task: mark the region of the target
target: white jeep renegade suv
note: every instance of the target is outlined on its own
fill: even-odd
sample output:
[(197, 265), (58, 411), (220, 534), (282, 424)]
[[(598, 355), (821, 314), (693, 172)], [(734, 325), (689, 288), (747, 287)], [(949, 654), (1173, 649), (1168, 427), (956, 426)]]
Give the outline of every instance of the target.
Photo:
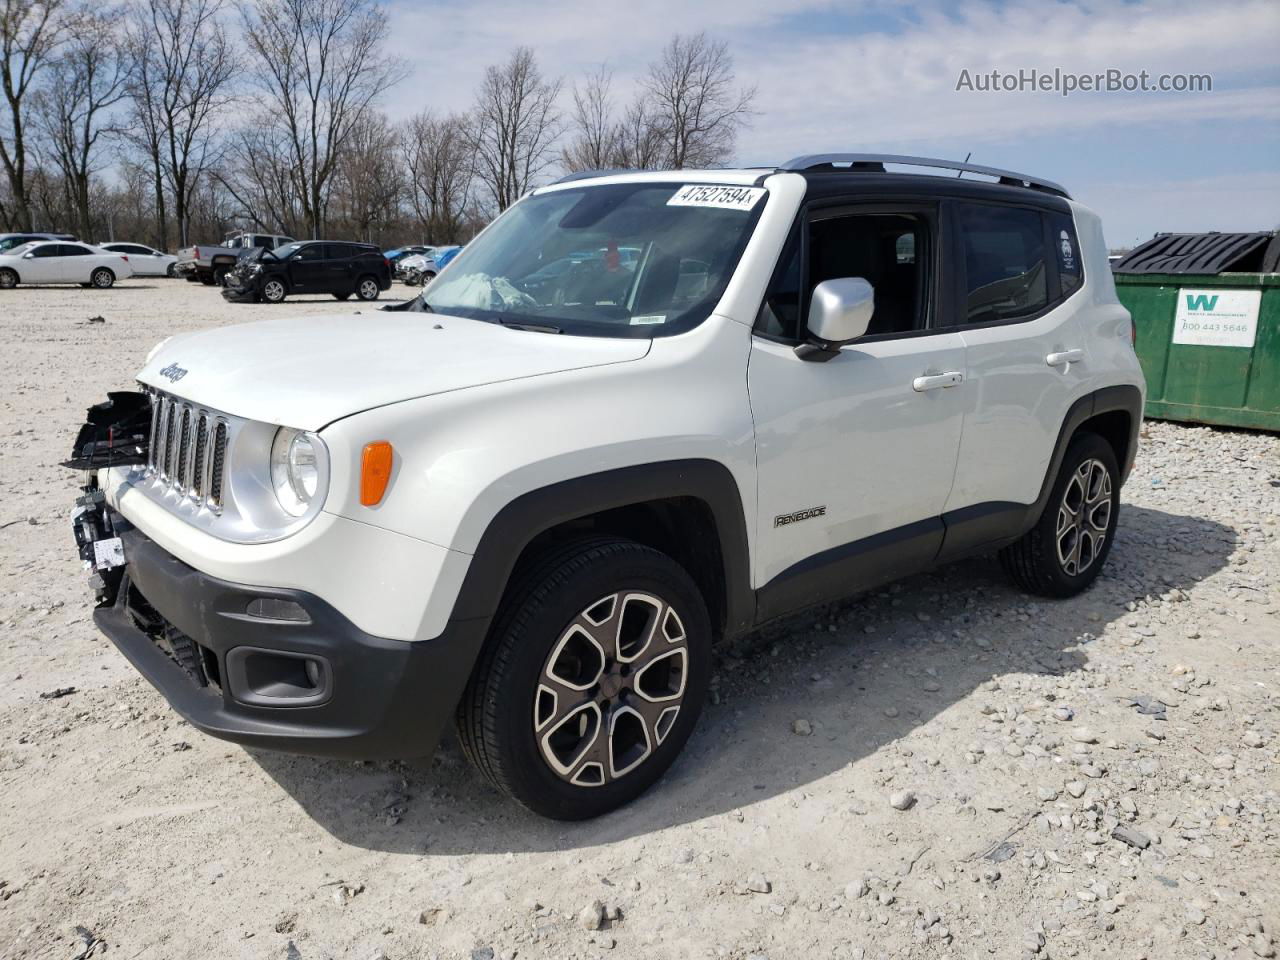
[[(667, 769), (692, 732), (708, 689), (712, 643), (770, 620), (960, 557), (998, 550), (1015, 582), (1038, 594), (1061, 597), (1083, 590), (1098, 574), (1114, 538), (1121, 485), (1133, 461), (1144, 393), (1128, 312), (1117, 302), (1099, 219), (1047, 180), (915, 157), (805, 156), (778, 168), (581, 175), (532, 192), (490, 225), (415, 301), (375, 315), (278, 320), (173, 337), (155, 350), (138, 377), (142, 392), (117, 394), (91, 412), (69, 464), (92, 471), (74, 523), (99, 596), (96, 623), (190, 723), (218, 737), (292, 752), (366, 758), (429, 754), (451, 720), (469, 757), (494, 784), (540, 814), (567, 819), (593, 816), (635, 798)], [(963, 170), (969, 178), (886, 171), (885, 164)]]

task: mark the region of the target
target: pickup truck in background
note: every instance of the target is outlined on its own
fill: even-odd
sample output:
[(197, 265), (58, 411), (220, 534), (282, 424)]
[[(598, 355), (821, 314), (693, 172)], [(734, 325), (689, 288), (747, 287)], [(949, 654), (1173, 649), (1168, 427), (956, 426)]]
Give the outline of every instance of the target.
[(289, 236), (249, 233), (230, 234), (220, 245), (199, 245), (182, 249), (177, 253), (176, 273), (190, 282), (199, 282), (209, 285), (222, 284), (228, 271), (235, 265), (240, 256), (251, 250), (258, 249), (270, 250), (293, 241)]

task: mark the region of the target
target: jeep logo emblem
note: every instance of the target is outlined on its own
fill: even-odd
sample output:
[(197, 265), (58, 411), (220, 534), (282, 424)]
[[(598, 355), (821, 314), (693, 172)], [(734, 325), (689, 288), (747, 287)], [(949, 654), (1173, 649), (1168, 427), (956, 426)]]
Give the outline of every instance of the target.
[(168, 366), (160, 370), (159, 374), (167, 378), (173, 383), (175, 383), (182, 379), (188, 373), (187, 369), (180, 367), (177, 363), (173, 363)]

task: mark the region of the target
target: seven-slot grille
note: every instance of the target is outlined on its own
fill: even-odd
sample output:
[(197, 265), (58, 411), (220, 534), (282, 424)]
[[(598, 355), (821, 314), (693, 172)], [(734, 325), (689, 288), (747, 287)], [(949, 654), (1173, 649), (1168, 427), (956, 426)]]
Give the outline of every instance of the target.
[(148, 470), (160, 482), (216, 511), (221, 510), (228, 434), (228, 421), (217, 413), (157, 391), (151, 391), (152, 407), (151, 439), (148, 456)]

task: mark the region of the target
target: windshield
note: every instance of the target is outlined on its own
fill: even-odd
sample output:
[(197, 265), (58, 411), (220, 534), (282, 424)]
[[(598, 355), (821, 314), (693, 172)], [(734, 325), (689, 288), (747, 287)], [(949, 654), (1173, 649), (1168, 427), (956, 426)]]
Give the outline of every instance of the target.
[(630, 183), (584, 186), (527, 197), (504, 213), (424, 293), (425, 309), (495, 322), (549, 327), (569, 333), (622, 337), (648, 337), (687, 330), (707, 317), (720, 298), (754, 226), (765, 190), (754, 187), (683, 185), (676, 183)]

